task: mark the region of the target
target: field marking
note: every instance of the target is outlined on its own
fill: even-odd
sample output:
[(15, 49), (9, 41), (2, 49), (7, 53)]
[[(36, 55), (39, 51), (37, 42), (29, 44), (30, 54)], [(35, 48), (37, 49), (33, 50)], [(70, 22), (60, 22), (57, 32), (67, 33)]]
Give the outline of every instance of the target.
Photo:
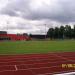
[[(40, 68), (29, 68), (27, 69), (18, 69), (17, 71), (29, 70), (30, 71), (34, 74), (35, 74), (35, 73), (36, 72), (31, 70), (34, 69), (42, 69)], [(59, 72), (47, 73), (43, 73), (45, 74), (44, 75), (48, 74), (55, 74), (53, 75), (57, 74), (69, 72), (70, 71), (61, 71), (63, 72)], [(16, 72), (16, 70), (2, 70), (4, 71), (0, 71), (1, 72), (14, 71)], [(43, 74), (36, 74), (37, 75), (43, 75)], [(72, 72), (75, 70), (70, 70)], [(51, 68), (49, 67), (44, 67), (47, 68)]]
[[(21, 60), (20, 58), (16, 59), (12, 58), (14, 59), (2, 59), (3, 60), (10, 60), (9, 62), (11, 62), (11, 60), (15, 60), (16, 61), (23, 60), (28, 61), (32, 60), (30, 61), (34, 60), (32, 61), (36, 60), (34, 61), (41, 60), (56, 60), (54, 61), (59, 60), (59, 57), (58, 57), (54, 59), (50, 58), (46, 59), (47, 58), (36, 58), (32, 59), (33, 58), (25, 60), (25, 58), (21, 58)], [(64, 60), (63, 57), (62, 60)], [(4, 61), (6, 62), (8, 61)], [(0, 60), (0, 62), (1, 62), (1, 61)]]
[[(11, 62), (21, 62), (21, 61), (9, 61), (9, 62), (5, 62), (5, 63), (11, 63)], [(47, 59), (39, 59), (39, 57), (37, 58), (38, 60), (36, 60), (36, 61), (47, 60)], [(59, 55), (53, 54), (53, 56), (61, 57), (62, 58), (62, 56), (58, 56)], [(23, 70), (35, 69), (35, 68), (23, 69)], [(59, 61), (58, 62), (55, 62), (56, 60), (54, 62), (48, 62), (48, 63), (58, 63)], [(27, 60), (27, 63), (28, 61), (34, 61), (35, 62), (35, 60)], [(63, 62), (67, 62), (67, 61), (63, 60), (64, 58), (62, 60), (63, 60)], [(34, 63), (34, 64), (40, 64), (40, 63)], [(5, 71), (11, 71), (11, 70), (5, 70)], [(72, 62), (73, 60), (69, 61), (68, 62)], [(49, 73), (43, 74), (42, 75), (45, 75)], [(46, 68), (46, 67), (41, 67), (41, 68)], [(18, 70), (16, 69), (17, 65), (16, 66), (15, 69)], [(19, 66), (24, 64), (21, 64)], [(36, 69), (39, 69), (39, 68), (36, 68)], [(15, 71), (15, 70), (12, 70), (12, 71)], [(24, 61), (22, 61), (23, 63)], [(0, 62), (1, 64), (2, 62)], [(12, 64), (11, 66), (13, 66)], [(72, 70), (73, 72), (74, 70)], [(22, 69), (19, 69), (22, 70)], [(50, 73), (53, 74), (53, 73)], [(25, 65), (27, 65), (25, 64)], [(36, 58), (35, 58), (36, 59)], [(22, 59), (21, 59), (22, 60)], [(60, 60), (60, 59), (59, 59)], [(68, 59), (67, 59), (68, 60)], [(47, 63), (47, 62), (46, 62)], [(28, 64), (29, 65), (29, 64)], [(31, 64), (32, 65), (32, 64)], [(52, 66), (53, 67), (53, 66)], [(48, 67), (47, 67), (48, 68)], [(50, 68), (50, 67), (49, 67)], [(31, 70), (30, 70), (31, 71)], [(71, 70), (70, 70), (71, 71)], [(1, 71), (2, 72), (2, 71)], [(65, 71), (66, 72), (66, 71)], [(33, 72), (34, 73), (34, 72)]]
[[(56, 66), (47, 67), (43, 67), (31, 68), (27, 67), (27, 69), (20, 69), (16, 66), (21, 66), (19, 65), (13, 65), (11, 66), (15, 66), (15, 70), (6, 70), (0, 71), (0, 72), (9, 71), (16, 71), (21, 70), (25, 70), (38, 69), (49, 68), (49, 69), (52, 68), (56, 68), (60, 69), (61, 68), (62, 69), (62, 67)], [(75, 71), (73, 70), (68, 70), (71, 71)], [(22, 64), (20, 65), (24, 65), (26, 64)], [(32, 63), (31, 65), (33, 65)], [(66, 70), (67, 70), (67, 69), (66, 68)], [(63, 72), (64, 71), (62, 71), (62, 72)]]
[[(65, 73), (69, 71), (61, 71), (63, 72), (58, 72), (50, 73), (38, 74), (34, 74), (37, 75), (45, 75), (50, 74), (55, 75), (56, 74)], [(6, 70), (4, 71), (0, 71), (1, 72), (7, 72), (11, 71), (14, 72), (12, 71), (16, 72), (16, 70)], [(30, 69), (21, 69), (17, 71), (29, 70)], [(70, 71), (73, 72), (73, 70)]]
[[(27, 53), (23, 54), (0, 54), (0, 56), (15, 56), (13, 55), (17, 56), (19, 56), (23, 55), (21, 56), (26, 55), (38, 55), (51, 53), (61, 53), (61, 52), (50, 52), (46, 53), (29, 53), (25, 54)], [(63, 51), (62, 54), (63, 53), (64, 53)], [(67, 53), (67, 52), (66, 51), (66, 53)], [(74, 52), (73, 51), (73, 53), (74, 53)]]
[[(9, 64), (10, 66), (13, 62), (14, 64), (12, 65), (15, 65), (17, 63), (31, 62), (32, 61), (34, 65), (35, 64), (41, 64), (41, 60), (39, 60), (35, 61), (30, 60), (28, 61), (15, 61), (5, 62), (0, 62), (0, 65), (2, 63), (3, 65), (0, 66), (6, 66), (4, 64)], [(47, 63), (54, 64), (52, 63), (57, 64), (59, 63), (60, 66), (60, 62), (58, 61), (56, 61), (52, 62), (48, 61), (43, 63)], [(65, 60), (61, 61), (61, 64), (68, 62), (72, 62), (70, 61), (63, 61)], [(28, 64), (26, 63), (26, 65), (30, 65)], [(38, 61), (39, 61), (39, 62), (38, 63)], [(32, 63), (30, 63), (30, 64), (31, 64)]]
[[(26, 67), (27, 69), (32, 72), (33, 75), (35, 75), (35, 72), (33, 71), (29, 68), (28, 67), (27, 65)], [(20, 66), (20, 65), (19, 64), (19, 66)]]
[[(10, 60), (11, 61), (11, 60), (18, 60), (19, 59), (20, 60), (20, 59), (23, 60), (24, 59), (24, 60), (30, 60), (30, 59), (35, 60), (36, 59), (37, 60), (37, 59), (44, 59), (42, 56), (42, 55), (39, 57), (38, 56), (35, 56), (35, 58), (34, 57), (31, 57), (31, 58), (29, 56), (23, 56), (23, 57), (20, 57), (20, 56), (15, 58), (15, 57), (10, 57), (10, 58), (0, 58), (0, 60)], [(51, 54), (51, 55), (50, 54), (47, 54), (48, 56), (47, 55), (45, 59), (47, 58), (47, 59), (53, 60), (53, 59), (50, 59), (51, 57), (54, 57), (57, 53), (56, 54)], [(58, 54), (57, 57), (59, 57)], [(63, 56), (62, 56), (63, 57)], [(37, 57), (38, 57), (38, 58)], [(66, 57), (65, 57), (66, 58)], [(63, 58), (64, 59), (64, 58)], [(68, 58), (67, 59), (68, 59)], [(73, 60), (72, 60), (73, 61)]]
[(30, 53), (18, 54), (0, 54), (0, 56), (15, 56), (13, 55), (18, 56), (19, 56), (23, 55), (21, 56), (26, 55), (34, 55), (39, 54), (37, 55), (41, 54), (39, 55), (43, 54), (47, 54), (58, 53), (75, 53), (75, 52), (71, 51), (73, 52), (69, 51), (68, 52), (66, 51), (64, 52), (54, 52), (42, 53)]
[(49, 58), (50, 57), (55, 57), (51, 55), (46, 54), (48, 55), (42, 55), (38, 56), (40, 55), (35, 56), (37, 55), (29, 56), (18, 56), (10, 57), (12, 56), (7, 57), (3, 56), (5, 57), (0, 57), (0, 59), (10, 59), (13, 58), (11, 59), (16, 58), (14, 59), (23, 58), (27, 58), (25, 59), (31, 58), (35, 58), (40, 57), (38, 58), (43, 57), (41, 58), (45, 57)]
[(10, 60), (17, 59), (23, 59), (21, 58), (28, 59), (33, 59), (42, 58), (46, 57), (45, 58), (55, 57), (51, 55), (46, 54), (48, 55), (35, 56), (36, 55), (32, 56), (26, 56), (20, 57), (22, 56), (14, 57), (16, 56), (13, 57), (9, 56), (11, 57), (1, 58), (0, 59), (1, 60), (8, 60), (6, 59)]
[[(18, 59), (20, 58), (16, 59), (4, 59), (0, 60), (0, 62), (3, 61), (7, 62), (8, 61), (14, 61), (25, 60), (25, 61), (32, 60), (36, 61), (37, 60), (58, 60), (59, 58), (54, 59), (52, 58), (34, 58), (28, 59), (24, 58)], [(64, 60), (63, 58), (62, 60)]]
[[(2, 59), (5, 57), (7, 58), (7, 57), (11, 57), (14, 58), (14, 57), (18, 57), (19, 58), (19, 57), (22, 57), (23, 58), (23, 57), (28, 57), (33, 55), (33, 56), (43, 56), (43, 55), (46, 55), (46, 56), (51, 54), (52, 55), (52, 54), (58, 54), (58, 53), (61, 53), (61, 52), (49, 52), (49, 53), (36, 53), (36, 54), (34, 53), (33, 54), (20, 54), (19, 55), (18, 54), (16, 55), (15, 53), (14, 55), (4, 54), (3, 55), (0, 55), (0, 57), (2, 57)], [(75, 52), (62, 52), (63, 55), (64, 53), (75, 53)], [(6, 57), (6, 56), (8, 56)], [(37, 54), (37, 55), (36, 55)], [(15, 56), (14, 55), (15, 55)]]
[(18, 69), (16, 64), (15, 67), (16, 72)]
[[(36, 60), (36, 61), (35, 60), (27, 60), (27, 61), (9, 61), (9, 62), (0, 62), (0, 63), (4, 63), (4, 64), (10, 64), (15, 62), (15, 63), (19, 63), (20, 62), (20, 63), (29, 62), (31, 61), (33, 62), (33, 64), (39, 64), (40, 63), (41, 64), (41, 62), (39, 62), (44, 60), (45, 61), (49, 59), (40, 59), (40, 60)], [(53, 64), (53, 63), (56, 64), (56, 63), (59, 63), (59, 61), (54, 60), (54, 62), (50, 62), (51, 60), (48, 61), (43, 63), (50, 63), (50, 64)], [(72, 61), (65, 61), (63, 60), (61, 61), (61, 63), (72, 62)], [(38, 63), (37, 63), (37, 61), (39, 61)], [(15, 64), (12, 64), (15, 65)], [(60, 60), (60, 59), (59, 59)], [(36, 62), (36, 63), (35, 62)], [(60, 65), (60, 64), (59, 64)], [(3, 65), (2, 66), (3, 66)], [(5, 66), (5, 65), (4, 66)]]
[(56, 74), (53, 75), (75, 75), (75, 72), (70, 72), (66, 73)]
[[(27, 64), (21, 64), (17, 65), (16, 63), (16, 66), (27, 65), (34, 65), (39, 64), (37, 65), (42, 64), (52, 64), (49, 62), (45, 62), (47, 63), (39, 63)], [(7, 66), (14, 66), (14, 64), (12, 65), (1, 65), (0, 67)], [(59, 65), (61, 64), (57, 65), (56, 66), (56, 67), (62, 67)], [(56, 62), (52, 62), (55, 64), (56, 64)], [(53, 67), (54, 67), (55, 65), (50, 66)], [(64, 63), (65, 63), (65, 61), (61, 62)], [(43, 68), (42, 66), (41, 68)]]
[(72, 60), (63, 56), (56, 54), (51, 54), (57, 57), (59, 57), (67, 60), (68, 61), (75, 62), (75, 60)]
[[(22, 60), (16, 61), (17, 60), (13, 61), (7, 61), (3, 62), (5, 61), (0, 62), (0, 64), (3, 63), (8, 63), (17, 62), (15, 63), (22, 62), (34, 62), (32, 63), (39, 62), (43, 62), (41, 61), (45, 62), (46, 61), (51, 63), (55, 62), (59, 62), (60, 60), (61, 59), (57, 60), (53, 60), (43, 59), (40, 59), (36, 60), (24, 60), (20, 61)], [(61, 60), (62, 63), (64, 61), (67, 62), (66, 60)], [(71, 60), (70, 62), (72, 62)], [(75, 62), (75, 61), (74, 60), (74, 62)]]
[[(58, 75), (62, 72), (53, 72), (55, 73), (51, 73), (39, 74), (36, 75), (45, 75), (49, 74), (54, 75)], [(64, 71), (61, 73), (68, 73), (68, 71)], [(73, 71), (72, 70), (72, 72), (73, 72)]]
[[(62, 68), (58, 66), (52, 66), (50, 67), (41, 67), (37, 68), (39, 67), (35, 68), (31, 68), (27, 67), (27, 69), (37, 69), (46, 68), (50, 68), (57, 67)], [(26, 64), (22, 64), (20, 65), (11, 65), (14, 67), (15, 66), (16, 71), (17, 70), (21, 70), (17, 68), (17, 66), (21, 66)], [(29, 64), (32, 65), (34, 64)], [(7, 65), (6, 64), (6, 66), (7, 66)], [(8, 64), (8, 66), (9, 66), (9, 65)]]
[[(37, 60), (49, 60), (49, 61), (55, 60), (56, 61), (58, 59), (60, 60), (58, 55), (52, 54), (54, 58), (54, 56), (57, 56), (57, 59), (52, 59), (48, 56), (48, 58), (46, 59), (46, 58), (38, 57), (38, 58), (16, 58), (17, 59), (13, 58), (13, 59), (1, 59), (1, 60), (10, 60), (9, 62), (12, 62), (11, 60), (19, 61), (19, 60), (33, 61), (36, 60), (37, 61)], [(64, 58), (62, 57), (62, 60), (64, 60)], [(7, 61), (5, 61), (6, 63)], [(71, 60), (74, 61), (74, 60)], [(49, 54), (48, 54), (49, 55)], [(61, 57), (61, 56), (60, 56)], [(0, 62), (1, 63), (1, 62)]]
[[(38, 59), (43, 59), (45, 58), (17, 58), (13, 57), (15, 58), (10, 58), (0, 59), (0, 61), (3, 60), (11, 60), (9, 61), (14, 60), (21, 60), (19, 59), (23, 60), (22, 59), (26, 60), (33, 59), (33, 60)], [(50, 59), (48, 58), (50, 57), (46, 58), (45, 59)]]
[(14, 56), (19, 55), (32, 55), (39, 54), (37, 55), (42, 54), (49, 54), (47, 53), (26, 53), (28, 54), (24, 53), (26, 54), (0, 54), (0, 56), (5, 56), (3, 55), (7, 56), (11, 56), (9, 55), (13, 56), (16, 55)]

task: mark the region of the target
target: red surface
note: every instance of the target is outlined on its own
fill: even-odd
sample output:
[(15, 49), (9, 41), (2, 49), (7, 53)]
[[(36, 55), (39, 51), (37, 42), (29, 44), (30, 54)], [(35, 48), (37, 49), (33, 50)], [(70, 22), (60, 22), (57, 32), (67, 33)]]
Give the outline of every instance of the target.
[(6, 37), (11, 39), (12, 40), (30, 40), (30, 37), (28, 36), (19, 35), (13, 34), (0, 34), (0, 37)]
[(57, 73), (70, 72), (74, 72), (75, 71), (75, 67), (66, 68), (62, 68), (62, 64), (75, 64), (75, 52), (64, 52), (62, 53), (55, 53), (41, 54), (33, 54), (19, 55), (0, 55), (0, 75), (41, 75), (39, 74), (46, 75), (52, 75)]

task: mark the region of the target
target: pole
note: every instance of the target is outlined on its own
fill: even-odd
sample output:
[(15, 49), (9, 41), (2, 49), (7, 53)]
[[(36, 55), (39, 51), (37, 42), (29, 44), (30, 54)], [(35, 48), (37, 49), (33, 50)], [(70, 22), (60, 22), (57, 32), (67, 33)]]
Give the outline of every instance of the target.
[(7, 33), (8, 31), (8, 26), (9, 22), (7, 20)]
[(45, 25), (45, 40), (46, 38), (46, 23)]

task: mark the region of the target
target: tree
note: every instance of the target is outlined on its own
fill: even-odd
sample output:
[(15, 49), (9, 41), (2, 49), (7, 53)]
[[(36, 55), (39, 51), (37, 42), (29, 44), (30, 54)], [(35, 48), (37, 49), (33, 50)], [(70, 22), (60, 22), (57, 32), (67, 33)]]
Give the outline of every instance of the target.
[(52, 28), (50, 28), (47, 33), (47, 35), (50, 37), (51, 41), (54, 37), (54, 29)]
[(65, 37), (67, 38), (71, 38), (71, 26), (67, 25), (65, 27)]
[(51, 39), (55, 38), (53, 39), (65, 39), (63, 38), (70, 39), (75, 38), (75, 24), (73, 28), (72, 29), (70, 25), (66, 25), (64, 28), (64, 26), (60, 26), (60, 28), (56, 27), (54, 28), (50, 28), (47, 33), (47, 34)]
[(65, 30), (64, 26), (60, 26), (59, 31), (59, 38), (63, 39), (64, 37), (64, 30)]
[(23, 36), (28, 36), (28, 34), (27, 33), (23, 33)]
[(75, 28), (71, 29), (71, 38), (74, 38), (74, 29)]
[(74, 35), (74, 39), (75, 37), (75, 26), (74, 24), (74, 30), (73, 28)]
[(59, 28), (57, 27), (55, 27), (54, 32), (54, 38), (57, 39), (59, 38)]

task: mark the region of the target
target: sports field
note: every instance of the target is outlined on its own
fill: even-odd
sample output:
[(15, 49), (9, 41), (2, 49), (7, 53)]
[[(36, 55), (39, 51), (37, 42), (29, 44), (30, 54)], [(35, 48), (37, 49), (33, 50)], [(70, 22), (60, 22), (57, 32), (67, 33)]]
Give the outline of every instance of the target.
[[(61, 74), (63, 75), (67, 75), (66, 74), (62, 74), (62, 73), (69, 73), (67, 72), (71, 73), (68, 75), (74, 75), (75, 73), (75, 40), (55, 40), (51, 41), (6, 41), (0, 42), (0, 75), (22, 75), (20, 74), (24, 75), (22, 74), (29, 75), (54, 75), (58, 74), (57, 75), (61, 73)], [(14, 55), (13, 55), (11, 54), (16, 54)], [(19, 55), (15, 55), (17, 54)]]
[(34, 53), (42, 53), (55, 52), (70, 52), (75, 51), (75, 40), (55, 40), (53, 41), (12, 41), (14, 42), (10, 41), (0, 42), (0, 54), (22, 54), (31, 53), (29, 54)]

